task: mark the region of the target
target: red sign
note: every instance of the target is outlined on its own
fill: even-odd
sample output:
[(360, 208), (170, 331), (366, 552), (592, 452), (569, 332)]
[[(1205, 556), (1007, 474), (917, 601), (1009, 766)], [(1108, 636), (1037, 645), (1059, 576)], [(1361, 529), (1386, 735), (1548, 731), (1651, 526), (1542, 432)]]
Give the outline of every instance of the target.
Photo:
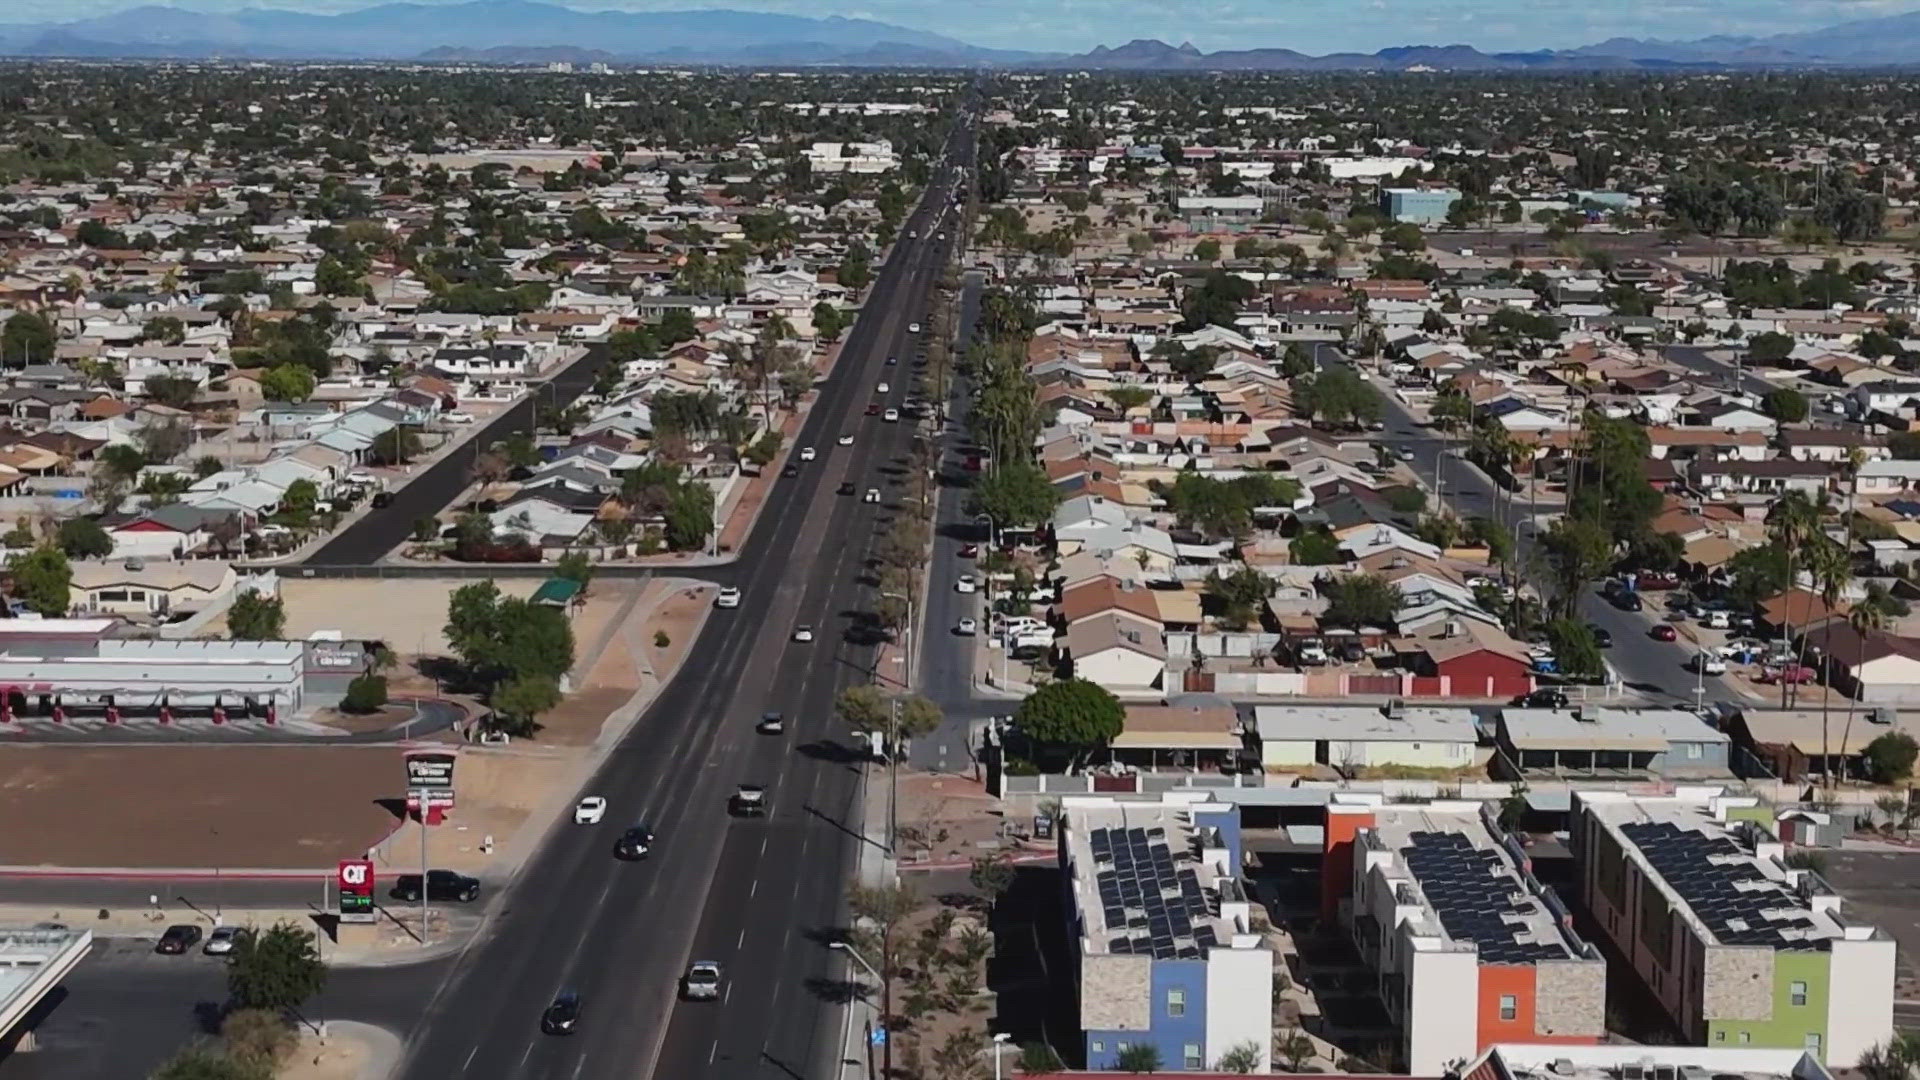
[(348, 859), (339, 861), (337, 870), (338, 914), (342, 922), (358, 922), (375, 921), (374, 893), (375, 889), (374, 863), (364, 859)]

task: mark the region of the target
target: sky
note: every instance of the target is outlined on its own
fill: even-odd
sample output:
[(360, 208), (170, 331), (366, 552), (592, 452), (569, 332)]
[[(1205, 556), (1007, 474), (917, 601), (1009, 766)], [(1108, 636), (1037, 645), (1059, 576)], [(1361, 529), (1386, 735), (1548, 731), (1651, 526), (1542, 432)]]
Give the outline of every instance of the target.
[[(1487, 51), (1577, 47), (1617, 36), (1676, 39), (1723, 34), (1759, 36), (1920, 9), (1920, 0), (1176, 0), (860, 0), (553, 0), (580, 9), (652, 10), (727, 7), (814, 16), (862, 17), (944, 34), (981, 46), (1075, 52), (1141, 37), (1192, 43), (1202, 49), (1284, 47), (1315, 54), (1417, 44), (1470, 44)], [(0, 22), (64, 21), (125, 10), (141, 0), (0, 0)], [(260, 6), (328, 13), (374, 6), (377, 0), (172, 0), (175, 6), (210, 12)]]

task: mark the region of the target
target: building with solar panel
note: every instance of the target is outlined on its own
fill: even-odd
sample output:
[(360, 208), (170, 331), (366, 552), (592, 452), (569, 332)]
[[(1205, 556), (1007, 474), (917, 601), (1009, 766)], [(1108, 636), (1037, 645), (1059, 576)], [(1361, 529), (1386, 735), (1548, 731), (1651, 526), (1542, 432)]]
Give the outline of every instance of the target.
[(1239, 876), (1242, 854), (1238, 809), (1232, 805), (1207, 801), (1204, 792), (1169, 792), (1158, 802), (1125, 801), (1103, 796), (1070, 796), (1062, 799), (1060, 862), (1073, 922), (1069, 936), (1077, 942), (1075, 984), (1087, 1068), (1112, 1069), (1125, 1046), (1151, 1043), (1169, 1069), (1206, 1069), (1237, 1046), (1251, 1043), (1260, 1051), (1259, 1073), (1271, 1068), (1275, 957), (1254, 925), (1256, 907)]
[(1578, 863), (1581, 894), (1597, 928), (1630, 964), (1688, 1041), (1707, 1046), (1801, 1048), (1831, 1067), (1853, 1067), (1865, 1051), (1892, 1038), (1897, 944), (1886, 932), (1848, 917), (1839, 895), (1813, 870), (1786, 866), (1784, 846), (1770, 830), (1775, 814), (1755, 798), (1724, 795), (1718, 787), (1682, 788), (1670, 796), (1647, 797), (1611, 792), (1575, 792), (1570, 845)]
[[(1350, 898), (1337, 906), (1364, 961), (1376, 971), (1382, 1001), (1398, 1032), (1397, 1066), (1416, 1075), (1436, 1075), (1500, 1042), (1593, 1044), (1604, 1035), (1606, 966), (1598, 951), (1571, 930), (1571, 914), (1558, 897), (1534, 877), (1526, 851), (1498, 823), (1494, 804), (1465, 801), (1393, 804), (1329, 805), (1329, 835), (1351, 833)], [(1334, 876), (1342, 860), (1332, 860), (1322, 874)]]

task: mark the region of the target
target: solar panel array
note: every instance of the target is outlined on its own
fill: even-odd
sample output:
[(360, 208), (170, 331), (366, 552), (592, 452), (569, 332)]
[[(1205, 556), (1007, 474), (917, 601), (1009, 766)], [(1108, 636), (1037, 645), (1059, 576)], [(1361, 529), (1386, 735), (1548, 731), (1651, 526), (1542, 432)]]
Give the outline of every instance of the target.
[[(1825, 938), (1787, 937), (1784, 930), (1809, 930), (1818, 925), (1796, 895), (1745, 859), (1747, 852), (1730, 837), (1681, 828), (1670, 822), (1624, 824), (1621, 831), (1640, 848), (1649, 863), (1723, 944), (1767, 946), (1778, 950), (1811, 951), (1829, 948)], [(1739, 863), (1716, 864), (1711, 861), (1714, 856), (1741, 856)], [(1768, 919), (1768, 911), (1780, 913)]]
[(1102, 828), (1089, 831), (1089, 841), (1096, 870), (1095, 879), (1112, 953), (1149, 955), (1157, 959), (1200, 959), (1204, 949), (1218, 944), (1216, 931), (1205, 921), (1218, 913), (1217, 902), (1209, 899), (1193, 866), (1176, 864), (1163, 827), (1146, 828)]
[(1541, 911), (1537, 900), (1514, 898), (1527, 892), (1497, 851), (1477, 848), (1466, 836), (1455, 832), (1414, 831), (1402, 855), (1449, 936), (1476, 944), (1482, 963), (1517, 964), (1569, 958), (1572, 954), (1556, 934), (1551, 943), (1520, 941), (1518, 936), (1534, 925), (1525, 919)]

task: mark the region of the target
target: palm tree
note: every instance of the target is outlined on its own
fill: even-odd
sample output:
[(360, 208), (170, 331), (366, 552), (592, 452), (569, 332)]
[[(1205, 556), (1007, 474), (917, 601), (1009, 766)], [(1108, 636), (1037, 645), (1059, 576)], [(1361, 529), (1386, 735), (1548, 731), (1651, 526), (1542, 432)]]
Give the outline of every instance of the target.
[[(1863, 664), (1868, 636), (1884, 628), (1887, 620), (1885, 611), (1871, 596), (1848, 612), (1848, 622), (1856, 635), (1857, 643), (1855, 663), (1856, 681), (1854, 692), (1849, 694), (1849, 704), (1841, 742), (1843, 756), (1847, 751), (1851, 729), (1858, 702), (1858, 691), (1857, 670)], [(1824, 736), (1825, 719), (1823, 711), (1823, 753), (1825, 749)]]
[[(1814, 506), (1803, 491), (1788, 490), (1769, 510), (1767, 522), (1772, 542), (1785, 553), (1787, 571), (1783, 594), (1782, 621), (1782, 645), (1786, 641), (1791, 629), (1790, 593), (1795, 583), (1795, 558), (1802, 544), (1816, 530), (1818, 519)], [(1790, 680), (1782, 678), (1781, 683), (1781, 708), (1787, 708)]]
[[(1852, 579), (1850, 550), (1822, 536), (1814, 544), (1809, 552), (1809, 569), (1827, 611), (1831, 612), (1836, 608), (1845, 589)], [(1823, 781), (1831, 788), (1831, 774), (1824, 764), (1831, 761), (1831, 750), (1828, 738), (1830, 695), (1822, 693), (1822, 727)], [(1803, 635), (1801, 649), (1803, 666), (1806, 645)], [(1843, 736), (1842, 753), (1847, 745)], [(1830, 658), (1826, 668), (1831, 672)]]

